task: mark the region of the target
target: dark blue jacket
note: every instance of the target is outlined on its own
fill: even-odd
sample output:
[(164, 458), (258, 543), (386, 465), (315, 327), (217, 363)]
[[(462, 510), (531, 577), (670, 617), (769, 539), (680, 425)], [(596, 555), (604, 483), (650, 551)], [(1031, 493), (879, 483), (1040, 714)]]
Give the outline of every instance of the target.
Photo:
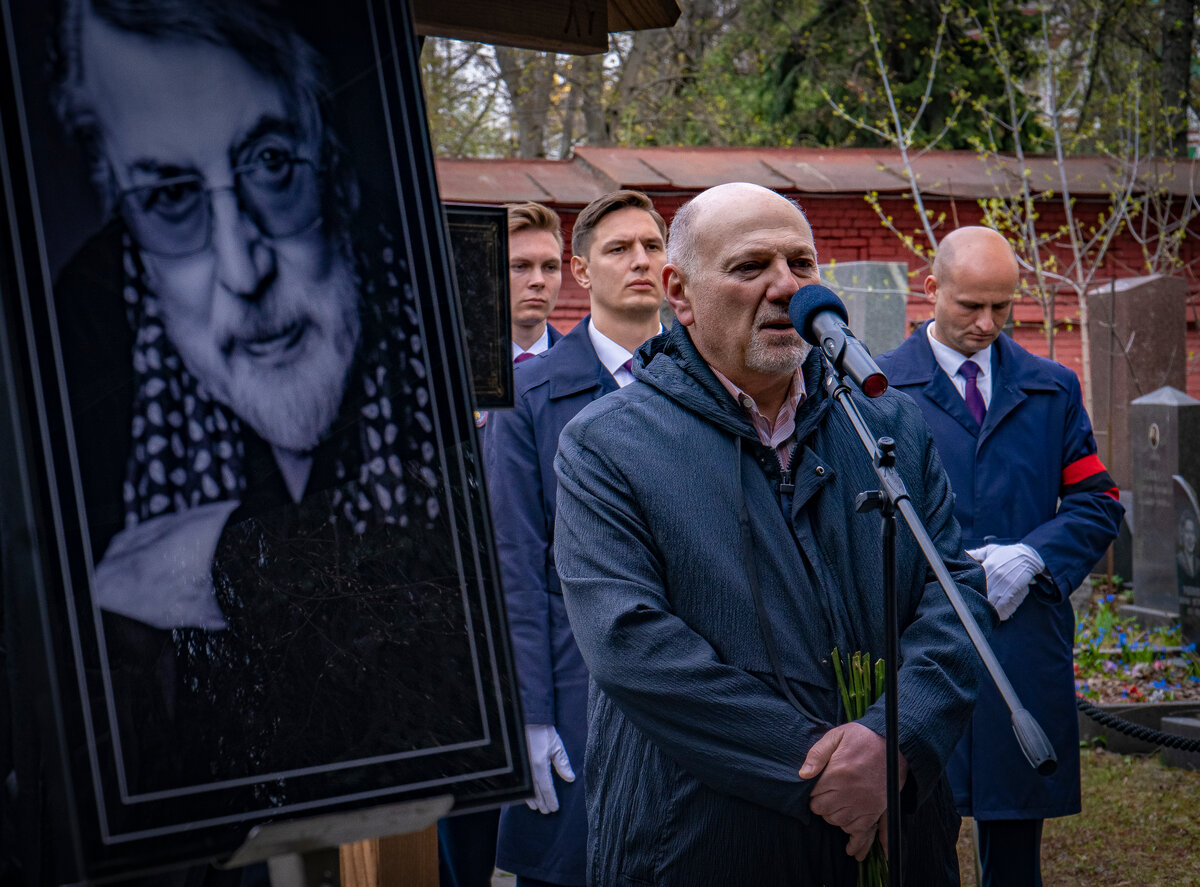
[(984, 678), (972, 723), (950, 764), (949, 773), (960, 813), (983, 819), (1045, 818), (1080, 811), (1078, 725), (1074, 699), (1073, 654), (1074, 617), (1069, 598), (1116, 535), (1123, 512), (1110, 477), (1096, 457), (1096, 447), (1075, 374), (1055, 362), (1030, 354), (1002, 333), (993, 346), (993, 394), (981, 429), (974, 421), (956, 387), (936, 362), (923, 325), (895, 350), (877, 359), (891, 386), (912, 396), (932, 429), (956, 497), (955, 511), (968, 549), (992, 542), (1023, 542), (1039, 552), (1051, 581), (1039, 584), (990, 640), (1020, 699), (1044, 728), (1058, 755), (1058, 772), (1049, 778), (1039, 776), (1028, 766), (1013, 737), (1008, 710), (992, 683)]
[[(784, 510), (779, 461), (696, 351), (684, 327), (678, 326), (641, 347), (634, 364), (636, 382), (588, 407), (568, 425), (560, 440), (556, 560), (574, 633), (592, 676), (587, 747), (590, 885), (853, 885), (856, 866), (845, 853), (846, 835), (808, 812), (811, 784), (797, 772), (812, 744), (841, 718), (830, 651), (884, 651), (880, 517), (854, 513), (856, 496), (879, 483), (849, 421), (820, 389), (821, 357), (814, 351), (804, 366), (809, 398), (799, 407), (791, 502)], [(920, 822), (908, 821), (906, 881), (925, 886), (958, 883), (954, 843), (958, 827), (942, 772), (975, 700), (976, 671), (967, 636), (908, 533), (901, 533), (898, 557), (902, 648), (899, 745), (910, 766), (910, 787)], [(993, 617), (981, 593), (983, 572), (961, 552), (949, 486), (925, 424), (909, 398), (891, 394), (859, 405), (877, 432), (892, 434), (911, 457), (901, 469), (913, 501), (972, 609), (987, 627)], [(884, 717), (881, 699), (861, 722), (882, 734)], [(765, 619), (759, 620), (749, 578), (751, 565), (757, 573)], [(777, 674), (782, 674), (804, 713), (788, 704)], [(777, 656), (769, 655), (763, 625), (774, 637)]]
[(556, 486), (553, 463), (561, 430), (582, 408), (619, 386), (597, 357), (587, 332), (589, 319), (585, 319), (550, 349), (515, 367), (515, 408), (491, 413), (485, 449), (485, 464), (500, 570), (526, 723), (555, 725), (577, 776), (573, 785), (554, 778), (560, 811), (547, 815), (517, 804), (506, 809), (501, 817), (497, 862), (501, 868), (526, 877), (567, 885), (584, 884), (586, 821), (584, 798), (584, 756), (588, 675), (570, 630), (552, 555)]

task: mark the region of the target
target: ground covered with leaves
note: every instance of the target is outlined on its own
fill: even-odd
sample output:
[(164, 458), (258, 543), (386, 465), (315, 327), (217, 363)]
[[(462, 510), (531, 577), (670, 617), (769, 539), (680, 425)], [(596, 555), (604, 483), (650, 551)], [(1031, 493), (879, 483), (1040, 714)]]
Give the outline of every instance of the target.
[[(1200, 772), (1163, 767), (1156, 756), (1123, 756), (1100, 749), (1084, 749), (1081, 761), (1083, 812), (1076, 816), (1046, 821), (1042, 851), (1044, 884), (1056, 887), (1159, 887), (1200, 887)], [(963, 887), (976, 886), (970, 821), (965, 819), (958, 846)]]

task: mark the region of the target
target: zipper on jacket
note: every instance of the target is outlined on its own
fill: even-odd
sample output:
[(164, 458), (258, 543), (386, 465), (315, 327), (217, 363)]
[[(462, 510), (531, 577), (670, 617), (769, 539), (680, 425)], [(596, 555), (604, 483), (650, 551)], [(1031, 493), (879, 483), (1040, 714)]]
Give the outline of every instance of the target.
[(781, 508), (786, 519), (790, 522), (792, 500), (795, 488), (793, 481), (793, 466), (799, 446), (799, 441), (797, 441), (790, 452), (786, 465), (781, 465), (781, 472), (778, 490)]

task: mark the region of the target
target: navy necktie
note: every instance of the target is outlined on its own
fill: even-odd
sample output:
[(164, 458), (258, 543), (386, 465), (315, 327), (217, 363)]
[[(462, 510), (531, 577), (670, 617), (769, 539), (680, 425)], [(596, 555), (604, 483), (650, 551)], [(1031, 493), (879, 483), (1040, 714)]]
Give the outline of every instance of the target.
[(969, 411), (978, 424), (982, 426), (986, 413), (986, 406), (977, 384), (977, 377), (980, 371), (979, 366), (972, 360), (967, 360), (960, 366), (958, 373), (966, 380), (964, 398)]

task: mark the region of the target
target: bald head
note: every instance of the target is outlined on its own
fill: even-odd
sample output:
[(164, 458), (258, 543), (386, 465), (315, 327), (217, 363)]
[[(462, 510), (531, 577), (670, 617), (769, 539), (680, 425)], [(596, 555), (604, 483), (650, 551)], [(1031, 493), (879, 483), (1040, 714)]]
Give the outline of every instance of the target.
[(769, 189), (752, 183), (736, 182), (715, 186), (702, 192), (678, 210), (672, 220), (668, 242), (668, 262), (690, 274), (698, 270), (697, 261), (703, 250), (701, 242), (711, 231), (715, 221), (725, 222), (758, 211), (758, 208), (784, 205), (791, 208), (807, 226), (808, 222), (799, 204)]
[(1015, 293), (1020, 281), (1019, 264), (1011, 247), (1004, 237), (992, 229), (980, 226), (971, 226), (955, 230), (942, 239), (925, 285), (925, 292), (934, 304), (934, 338), (966, 356), (970, 356), (990, 346), (998, 336), (1010, 314)]
[(706, 190), (678, 211), (672, 223), (664, 278), (668, 299), (680, 324), (688, 328), (693, 343), (707, 362), (753, 398), (764, 415), (774, 416), (808, 350), (790, 323), (787, 304), (801, 286), (818, 282), (817, 259), (811, 228), (798, 205), (774, 192), (750, 183), (732, 183)]
[(1002, 235), (993, 229), (981, 226), (967, 226), (948, 233), (939, 244), (930, 273), (943, 282), (954, 275), (956, 266), (965, 261), (976, 262), (985, 257), (997, 264), (1010, 264), (1013, 277), (1019, 277), (1019, 263), (1009, 243)]

